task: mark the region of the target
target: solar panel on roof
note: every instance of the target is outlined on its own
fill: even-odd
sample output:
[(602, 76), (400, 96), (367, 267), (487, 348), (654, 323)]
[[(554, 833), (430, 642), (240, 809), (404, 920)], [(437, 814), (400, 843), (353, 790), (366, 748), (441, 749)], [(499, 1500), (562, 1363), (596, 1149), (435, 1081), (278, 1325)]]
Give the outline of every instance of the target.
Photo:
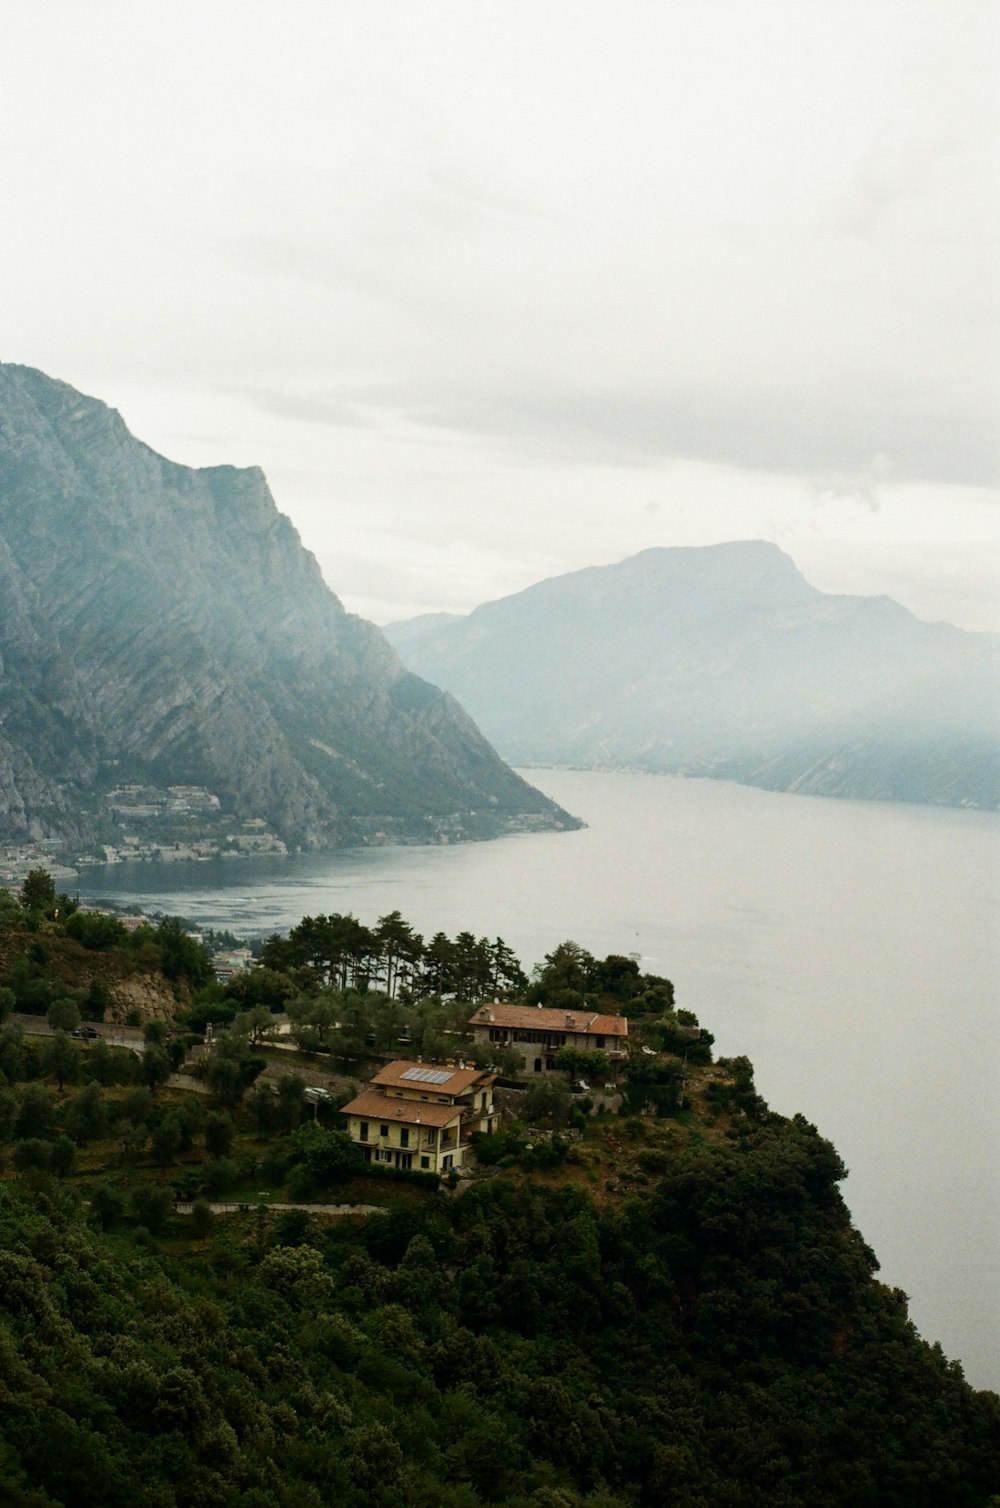
[(431, 1084), (443, 1084), (452, 1076), (451, 1071), (433, 1070), (422, 1068), (411, 1068), (404, 1071), (400, 1078), (407, 1080)]

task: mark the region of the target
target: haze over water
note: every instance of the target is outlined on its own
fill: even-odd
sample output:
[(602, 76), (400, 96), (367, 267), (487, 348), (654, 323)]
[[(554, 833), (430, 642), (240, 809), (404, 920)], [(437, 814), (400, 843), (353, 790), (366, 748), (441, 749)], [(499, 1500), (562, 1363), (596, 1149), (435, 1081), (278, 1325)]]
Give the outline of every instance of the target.
[(717, 1054), (746, 1053), (755, 1064), (758, 1087), (775, 1110), (802, 1112), (835, 1143), (851, 1173), (843, 1188), (856, 1223), (882, 1262), (881, 1278), (911, 1295), (911, 1316), (927, 1340), (939, 1340), (976, 1386), (1000, 1387), (1000, 1135), (997, 1122), (1000, 950), (995, 904), (1000, 867), (1000, 815), (775, 795), (725, 783), (653, 776), (544, 770), (527, 772), (531, 781), (590, 824), (579, 832), (454, 847), (378, 849), (274, 862), (120, 867), (82, 875), (80, 896), (115, 896), (246, 934), (285, 929), (307, 914), (350, 911), (367, 923), (396, 908), (425, 935), (463, 930), (505, 938), (528, 968), (567, 937), (597, 953), (640, 952), (643, 969), (673, 978), (678, 1000), (715, 1033)]

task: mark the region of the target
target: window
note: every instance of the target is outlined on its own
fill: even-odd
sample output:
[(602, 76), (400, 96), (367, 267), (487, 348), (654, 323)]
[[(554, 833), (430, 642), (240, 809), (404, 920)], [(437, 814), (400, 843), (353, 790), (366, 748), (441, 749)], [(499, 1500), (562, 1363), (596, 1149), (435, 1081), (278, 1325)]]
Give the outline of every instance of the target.
[(387, 1138), (389, 1134), (389, 1127), (385, 1124), (380, 1124), (380, 1137)]
[(542, 1061), (540, 1057), (536, 1057), (534, 1060), (534, 1072), (539, 1073), (542, 1071)]
[(369, 1123), (363, 1120), (360, 1124), (360, 1140), (363, 1142), (367, 1142), (369, 1138)]
[(601, 1051), (605, 1045), (605, 1041), (604, 1036), (600, 1035), (596, 1037), (596, 1048)]
[(430, 1165), (430, 1157), (426, 1155), (422, 1155), (420, 1159), (420, 1165), (422, 1169), (429, 1169)]
[(400, 1145), (403, 1147), (408, 1147), (409, 1143), (409, 1128), (403, 1127), (400, 1131)]

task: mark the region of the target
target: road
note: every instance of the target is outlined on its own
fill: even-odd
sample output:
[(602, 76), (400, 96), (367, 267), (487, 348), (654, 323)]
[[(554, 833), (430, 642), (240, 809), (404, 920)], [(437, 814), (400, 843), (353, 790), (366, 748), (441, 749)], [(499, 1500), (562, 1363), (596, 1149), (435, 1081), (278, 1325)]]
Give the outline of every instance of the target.
[[(336, 1218), (388, 1213), (385, 1208), (371, 1205), (339, 1205), (296, 1203), (282, 1203), (251, 1199), (241, 1203), (235, 1202), (210, 1202), (209, 1207), (212, 1212), (218, 1214), (236, 1213), (256, 1210), (262, 1206), (268, 1210), (284, 1212), (297, 1210), (312, 1214)], [(175, 1213), (191, 1215), (194, 1205), (188, 1201), (175, 1205)]]

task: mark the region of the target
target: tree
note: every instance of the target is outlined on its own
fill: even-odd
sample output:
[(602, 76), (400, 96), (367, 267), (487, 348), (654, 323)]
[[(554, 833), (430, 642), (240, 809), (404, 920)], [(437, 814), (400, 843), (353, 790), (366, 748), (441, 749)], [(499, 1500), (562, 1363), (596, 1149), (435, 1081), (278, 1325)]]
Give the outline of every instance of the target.
[(101, 1184), (92, 1189), (90, 1201), (91, 1212), (99, 1227), (103, 1231), (118, 1223), (124, 1214), (125, 1204), (125, 1196), (115, 1184)]
[(0, 1032), (0, 1071), (9, 1083), (16, 1083), (26, 1076), (25, 1034), (20, 1022), (7, 1022)]
[(296, 1138), (304, 1150), (304, 1161), (313, 1182), (324, 1188), (343, 1181), (348, 1178), (362, 1166), (360, 1152), (347, 1133), (311, 1126), (303, 1129)]
[(287, 973), (258, 964), (257, 966), (237, 973), (225, 988), (225, 998), (235, 1003), (240, 1011), (247, 1011), (263, 1005), (270, 1012), (279, 1012), (285, 1008), (288, 1000), (295, 993), (295, 985)]
[(6, 1141), (12, 1138), (18, 1114), (18, 1100), (13, 1091), (7, 1088), (0, 1088), (0, 1141)]
[(605, 1083), (610, 1072), (610, 1060), (604, 1051), (596, 1050), (586, 1050), (569, 1047), (563, 1047), (556, 1052), (555, 1057), (556, 1068), (568, 1074), (571, 1079), (584, 1079), (591, 1083)]
[(152, 1133), (151, 1146), (154, 1158), (163, 1166), (170, 1164), (179, 1149), (182, 1135), (180, 1124), (175, 1116), (167, 1115)]
[(254, 1087), (247, 1101), (258, 1135), (264, 1139), (274, 1128), (277, 1120), (277, 1100), (270, 1084), (260, 1081)]
[(142, 1055), (141, 1066), (143, 1080), (155, 1094), (156, 1089), (167, 1082), (173, 1070), (169, 1055), (159, 1046), (153, 1045), (146, 1048)]
[(149, 1131), (146, 1122), (135, 1122), (127, 1119), (120, 1120), (117, 1124), (122, 1161), (127, 1165), (136, 1161), (142, 1156), (149, 1138)]
[(210, 1157), (218, 1159), (227, 1157), (231, 1149), (234, 1132), (234, 1123), (228, 1115), (213, 1113), (206, 1118), (204, 1130), (206, 1149)]
[(212, 979), (214, 972), (211, 958), (202, 943), (187, 933), (180, 919), (173, 917), (164, 917), (156, 929), (155, 939), (161, 951), (162, 958), (161, 967), (165, 976), (170, 979), (185, 978), (194, 987), (206, 984)]
[(412, 927), (404, 921), (400, 912), (396, 910), (378, 919), (374, 935), (381, 966), (381, 975), (387, 995), (393, 996), (397, 994), (401, 983), (412, 978), (414, 968), (422, 950), (422, 941), (414, 932)]
[(60, 1135), (51, 1143), (50, 1164), (50, 1170), (57, 1176), (66, 1176), (72, 1171), (75, 1160), (76, 1150), (71, 1140), (64, 1135)]
[(283, 1213), (275, 1223), (274, 1232), (274, 1245), (281, 1247), (295, 1247), (307, 1244), (312, 1233), (312, 1223), (309, 1215), (305, 1210), (293, 1209)]
[(22, 883), (20, 890), (20, 900), (23, 907), (29, 911), (47, 912), (55, 907), (56, 899), (55, 885), (51, 875), (43, 868), (35, 868), (29, 872)]
[(14, 1148), (13, 1157), (13, 1164), (18, 1173), (33, 1170), (50, 1171), (52, 1143), (46, 1139), (34, 1138), (18, 1141)]
[(510, 947), (498, 936), (489, 948), (491, 967), (490, 990), (495, 998), (512, 998), (521, 995), (527, 986), (528, 981), (519, 961)]
[(526, 1002), (530, 1004), (542, 1003), (555, 1008), (573, 1008), (582, 1005), (587, 989), (591, 987), (595, 961), (593, 956), (579, 944), (569, 940), (559, 945), (545, 957), (544, 964), (536, 969), (534, 978), (525, 995)]
[(313, 996), (302, 995), (289, 1003), (288, 1013), (292, 1026), (292, 1034), (296, 1042), (304, 1051), (312, 1052), (329, 1047), (331, 1035), (339, 1025), (337, 1002), (331, 994), (325, 993)]
[(16, 1009), (17, 998), (13, 990), (5, 986), (0, 988), (0, 1022), (2, 1022), (12, 1011)]
[(127, 938), (126, 930), (117, 918), (99, 913), (83, 912), (78, 911), (66, 921), (66, 933), (87, 948), (94, 951), (106, 951), (125, 942)]
[(99, 1140), (108, 1134), (108, 1112), (99, 1085), (91, 1081), (67, 1106), (63, 1115), (63, 1123), (68, 1133), (80, 1147), (93, 1140)]
[(171, 1189), (148, 1185), (140, 1185), (133, 1190), (130, 1201), (132, 1215), (154, 1235), (163, 1234), (173, 1211), (174, 1198)]
[(641, 992), (642, 980), (637, 960), (621, 955), (610, 954), (604, 959), (595, 963), (592, 970), (592, 982), (594, 990), (609, 995), (618, 1002), (626, 1003)]
[(205, 1240), (211, 1235), (215, 1222), (215, 1218), (209, 1202), (202, 1197), (194, 1201), (191, 1211), (191, 1228), (194, 1239), (199, 1240)]
[(513, 1046), (497, 1046), (493, 1044), (481, 1044), (474, 1049), (473, 1056), (477, 1065), (484, 1068), (494, 1064), (502, 1077), (515, 1079), (524, 1073), (524, 1058)]
[(194, 1143), (195, 1134), (201, 1131), (204, 1121), (204, 1110), (200, 1101), (193, 1096), (185, 1096), (180, 1099), (171, 1112), (179, 1127), (180, 1134), (179, 1151), (184, 1152), (190, 1151)]
[(266, 1059), (261, 1055), (248, 1052), (246, 1038), (230, 1030), (217, 1037), (202, 1070), (203, 1076), (217, 1102), (234, 1107), (266, 1067)]
[(77, 1029), (80, 1023), (81, 1017), (79, 1008), (75, 1001), (68, 997), (61, 997), (52, 1002), (46, 1013), (46, 1020), (53, 1031), (66, 1033)]
[(76, 1078), (79, 1066), (79, 1056), (76, 1049), (64, 1031), (57, 1031), (46, 1044), (43, 1056), (43, 1066), (46, 1073), (56, 1078), (60, 1095), (64, 1092), (65, 1082)]
[(204, 1167), (204, 1186), (210, 1197), (219, 1198), (232, 1189), (239, 1179), (239, 1165), (234, 1159), (224, 1158), (215, 1158)]
[(543, 1078), (534, 1083), (525, 1095), (524, 1106), (525, 1118), (530, 1121), (549, 1120), (561, 1124), (567, 1121), (573, 1100), (563, 1079)]
[(230, 1027), (232, 1031), (242, 1036), (253, 1045), (257, 1045), (273, 1034), (277, 1024), (273, 1013), (267, 1005), (256, 1005), (234, 1017)]
[(104, 1038), (99, 1037), (92, 1045), (84, 1061), (84, 1073), (104, 1086), (133, 1082), (132, 1076), (135, 1070), (135, 1059), (133, 1054), (124, 1050), (112, 1050)]
[(622, 1087), (625, 1109), (632, 1113), (638, 1113), (651, 1107), (658, 1116), (669, 1115), (678, 1108), (684, 1073), (683, 1065), (674, 1059), (643, 1056), (632, 1057), (626, 1066), (624, 1081)]
[(443, 932), (438, 932), (431, 940), (425, 949), (420, 984), (421, 993), (440, 996), (453, 993), (455, 988), (455, 946)]
[(472, 933), (464, 931), (457, 935), (454, 946), (454, 976), (455, 994), (463, 1001), (473, 1001), (481, 998), (489, 992), (492, 973), (492, 962), (489, 941), (485, 938), (476, 939)]
[(15, 1127), (15, 1135), (19, 1138), (45, 1137), (54, 1125), (55, 1106), (51, 1094), (41, 1085), (33, 1083), (26, 1087), (21, 1097), (19, 1110)]
[(84, 1004), (84, 1010), (88, 1019), (96, 1021), (102, 1021), (111, 1002), (111, 994), (107, 981), (99, 977), (95, 977), (90, 982)]
[(54, 1140), (32, 1138), (20, 1142), (15, 1146), (13, 1158), (15, 1168), (20, 1172), (31, 1170), (49, 1172), (57, 1176), (66, 1176), (72, 1169), (76, 1151), (71, 1141), (63, 1135)]
[(305, 1091), (306, 1087), (305, 1081), (298, 1074), (283, 1074), (278, 1082), (278, 1121), (283, 1130), (290, 1132), (298, 1126), (304, 1117), (306, 1109)]

